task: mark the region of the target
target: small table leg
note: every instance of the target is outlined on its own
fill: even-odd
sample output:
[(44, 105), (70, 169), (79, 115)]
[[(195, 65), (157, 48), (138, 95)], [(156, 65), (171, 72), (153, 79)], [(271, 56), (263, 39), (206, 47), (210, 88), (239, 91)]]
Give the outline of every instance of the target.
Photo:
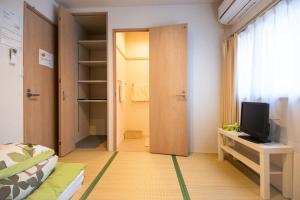
[(270, 199), (270, 158), (269, 154), (260, 153), (260, 195), (262, 199)]
[(292, 184), (293, 178), (293, 153), (288, 153), (284, 155), (283, 156), (283, 177), (282, 181), (283, 185), (282, 189), (283, 196), (287, 198), (292, 198), (292, 194), (293, 190), (292, 186), (294, 185)]
[(222, 149), (221, 148), (222, 144), (223, 146), (223, 138), (221, 134), (218, 134), (218, 159), (219, 161), (223, 161), (224, 159), (224, 153)]

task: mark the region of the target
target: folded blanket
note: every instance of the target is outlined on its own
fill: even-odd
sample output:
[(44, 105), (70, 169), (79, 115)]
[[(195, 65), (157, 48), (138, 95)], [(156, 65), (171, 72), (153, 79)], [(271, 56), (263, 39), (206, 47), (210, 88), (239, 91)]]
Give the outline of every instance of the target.
[(43, 183), (53, 170), (55, 167), (57, 163), (57, 156), (52, 156), (51, 158), (47, 159), (28, 169), (24, 171), (9, 177), (2, 179), (0, 179), (0, 200), (12, 199), (17, 200), (26, 198), (30, 193), (36, 189)]
[(43, 146), (37, 145), (14, 144), (10, 144), (6, 145), (0, 145), (0, 179), (2, 179), (10, 177), (16, 174), (28, 169), (49, 158), (54, 155), (55, 152), (53, 150)]
[(84, 164), (76, 163), (58, 163), (57, 166), (54, 171), (44, 183), (31, 195), (26, 199), (29, 200), (49, 200), (60, 199), (61, 195), (65, 190), (73, 181), (80, 173), (83, 169), (84, 168)]

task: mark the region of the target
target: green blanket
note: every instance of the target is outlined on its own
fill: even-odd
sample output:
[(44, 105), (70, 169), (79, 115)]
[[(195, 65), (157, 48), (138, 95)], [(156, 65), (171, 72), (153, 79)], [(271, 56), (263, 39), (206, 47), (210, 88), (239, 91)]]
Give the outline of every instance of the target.
[(59, 197), (63, 192), (72, 182), (79, 174), (84, 167), (84, 164), (76, 163), (58, 163), (54, 171), (42, 185), (33, 193), (26, 199), (29, 200), (54, 200), (59, 198)]

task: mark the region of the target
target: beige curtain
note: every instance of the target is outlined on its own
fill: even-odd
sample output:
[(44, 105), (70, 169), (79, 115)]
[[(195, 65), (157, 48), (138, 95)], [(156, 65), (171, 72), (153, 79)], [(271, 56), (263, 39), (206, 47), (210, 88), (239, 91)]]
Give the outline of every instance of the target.
[(223, 43), (223, 62), (222, 66), (221, 97), (221, 126), (223, 127), (224, 125), (233, 124), (238, 121), (238, 107), (236, 89), (236, 50), (237, 36), (233, 35)]

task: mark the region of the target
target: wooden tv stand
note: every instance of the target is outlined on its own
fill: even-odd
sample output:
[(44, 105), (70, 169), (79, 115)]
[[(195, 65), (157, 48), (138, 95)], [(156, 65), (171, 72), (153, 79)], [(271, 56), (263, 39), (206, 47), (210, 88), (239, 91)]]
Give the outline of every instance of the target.
[[(220, 128), (218, 130), (218, 159), (222, 161), (224, 158), (224, 153), (230, 154), (260, 175), (260, 194), (261, 198), (266, 199), (270, 199), (270, 175), (275, 174), (282, 174), (282, 193), (284, 197), (288, 198), (292, 198), (292, 194), (293, 162), (293, 149), (286, 145), (278, 143), (270, 143), (260, 144), (251, 142), (246, 140), (239, 137), (239, 135), (246, 135), (243, 133), (232, 131), (226, 131)], [(259, 156), (257, 163), (251, 159), (230, 146), (231, 142), (239, 143), (239, 145), (243, 145), (257, 152)], [(270, 166), (270, 154), (283, 154), (283, 165), (282, 169), (272, 169)]]

